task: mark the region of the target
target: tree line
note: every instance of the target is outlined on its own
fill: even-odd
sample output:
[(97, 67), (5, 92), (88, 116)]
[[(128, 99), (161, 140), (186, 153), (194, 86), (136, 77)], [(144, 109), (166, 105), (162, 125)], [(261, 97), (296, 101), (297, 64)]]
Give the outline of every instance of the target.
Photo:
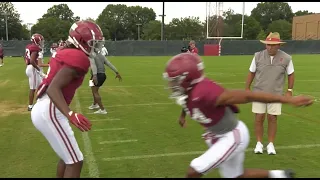
[[(161, 21), (156, 20), (156, 14), (152, 8), (137, 6), (127, 6), (123, 4), (108, 4), (96, 19), (88, 18), (99, 24), (107, 40), (137, 40), (139, 35), (142, 40), (161, 40)], [(74, 15), (74, 14), (67, 4), (61, 4), (52, 6), (32, 27), (30, 32), (26, 24), (22, 24), (19, 14), (11, 2), (0, 2), (0, 39), (6, 39), (6, 30), (5, 15), (7, 18), (9, 40), (18, 39), (30, 39), (30, 34), (35, 32), (40, 33), (48, 40), (53, 41), (57, 41), (61, 39), (66, 39), (70, 26), (76, 21), (80, 20), (80, 17)], [(285, 2), (260, 2), (251, 12), (250, 16), (244, 15), (244, 24), (243, 39), (250, 40), (264, 39), (269, 32), (278, 31), (281, 35), (282, 39), (287, 40), (291, 40), (292, 22), (293, 17), (315, 13), (306, 11), (298, 11), (293, 13), (289, 4)], [(182, 18), (173, 18), (170, 23), (164, 25), (164, 37), (168, 40), (190, 40), (188, 39), (201, 40), (206, 39), (207, 22), (201, 22), (199, 17), (186, 17)], [(216, 23), (216, 28), (223, 30), (223, 36), (239, 37), (241, 33), (242, 14), (235, 13), (231, 8), (223, 13), (222, 17), (208, 17), (210, 36), (218, 36), (216, 29), (212, 28)]]

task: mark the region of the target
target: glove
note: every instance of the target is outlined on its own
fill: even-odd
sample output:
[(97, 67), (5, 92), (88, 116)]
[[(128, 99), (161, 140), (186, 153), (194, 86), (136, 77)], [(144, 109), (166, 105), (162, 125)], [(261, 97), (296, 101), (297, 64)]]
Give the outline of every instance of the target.
[(70, 111), (69, 114), (69, 121), (75, 126), (83, 132), (85, 131), (89, 131), (91, 128), (91, 124), (89, 120), (81, 114), (77, 113), (75, 113), (72, 111)]

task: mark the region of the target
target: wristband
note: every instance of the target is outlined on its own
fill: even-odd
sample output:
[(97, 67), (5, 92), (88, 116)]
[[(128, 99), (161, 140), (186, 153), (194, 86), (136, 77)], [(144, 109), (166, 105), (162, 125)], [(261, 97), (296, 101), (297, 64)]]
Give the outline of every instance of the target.
[(69, 113), (69, 116), (72, 116), (73, 112), (74, 111), (69, 111), (68, 115)]

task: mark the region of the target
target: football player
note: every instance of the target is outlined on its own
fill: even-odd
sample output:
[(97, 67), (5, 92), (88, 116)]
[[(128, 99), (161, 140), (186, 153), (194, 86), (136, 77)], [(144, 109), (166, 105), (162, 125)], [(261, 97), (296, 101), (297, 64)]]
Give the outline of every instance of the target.
[(42, 78), (43, 80), (45, 74), (43, 70), (43, 67), (49, 67), (49, 65), (44, 63), (44, 50), (42, 49), (43, 50), (39, 52), (38, 59), (37, 58), (38, 65), (40, 69), (40, 82), (42, 82)]
[(191, 178), (199, 178), (213, 169), (218, 168), (221, 176), (225, 178), (293, 178), (293, 171), (289, 170), (278, 170), (246, 169), (244, 167), (245, 151), (248, 146), (250, 137), (248, 129), (244, 122), (238, 119), (236, 115), (239, 111), (238, 107), (234, 104), (243, 104), (251, 102), (262, 102), (266, 103), (277, 102), (288, 104), (298, 107), (310, 105), (314, 102), (311, 98), (304, 96), (298, 96), (294, 97), (274, 95), (268, 93), (226, 89), (215, 82), (205, 77), (204, 72), (204, 66), (202, 61), (198, 55), (193, 53), (182, 53), (173, 57), (167, 64), (163, 76), (168, 82), (168, 86), (172, 93), (170, 97), (176, 99), (177, 104), (181, 105), (183, 110), (180, 116), (179, 121), (180, 126), (185, 127), (186, 123), (185, 118), (186, 114), (205, 128), (207, 132), (202, 136), (208, 146), (208, 150), (198, 157), (192, 160), (187, 171), (186, 177)]
[(2, 44), (0, 44), (0, 66), (1, 68), (4, 64), (3, 60), (4, 56), (4, 52)]
[(80, 176), (84, 157), (79, 147), (73, 131), (69, 123), (71, 123), (81, 131), (88, 131), (92, 128), (89, 120), (81, 114), (72, 111), (69, 106), (74, 96), (76, 91), (82, 83), (90, 65), (89, 56), (93, 57), (96, 53), (100, 51), (104, 40), (103, 33), (98, 25), (90, 21), (78, 21), (70, 27), (67, 46), (60, 50), (51, 58), (47, 75), (43, 80), (37, 91), (37, 100), (31, 112), (32, 121), (34, 125), (44, 136), (60, 159), (57, 168), (57, 178), (79, 178)]
[(53, 54), (54, 52), (55, 54), (57, 47), (58, 49), (58, 44), (57, 43), (53, 43), (51, 46), (50, 51), (52, 56)]
[(43, 67), (48, 66), (38, 61), (39, 55), (41, 55), (41, 52), (44, 47), (44, 37), (40, 34), (37, 33), (32, 35), (31, 39), (31, 43), (26, 46), (25, 56), (24, 57), (26, 65), (26, 73), (27, 77), (28, 77), (30, 90), (29, 91), (29, 100), (28, 111), (32, 111), (31, 110), (33, 106), (33, 103), (35, 91), (37, 89), (41, 82), (41, 76), (43, 77), (46, 75), (41, 71), (41, 67)]
[(59, 47), (64, 47), (66, 44), (66, 42), (62, 40), (60, 40), (59, 43)]

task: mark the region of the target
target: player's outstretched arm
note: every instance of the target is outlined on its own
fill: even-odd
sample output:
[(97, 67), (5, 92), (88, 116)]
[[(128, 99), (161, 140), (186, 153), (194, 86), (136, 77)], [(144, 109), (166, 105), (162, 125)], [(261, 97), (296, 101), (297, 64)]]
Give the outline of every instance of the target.
[(310, 105), (313, 103), (313, 99), (311, 97), (303, 96), (298, 96), (294, 97), (277, 95), (272, 94), (263, 92), (255, 92), (243, 90), (225, 90), (216, 100), (216, 104), (217, 106), (222, 105), (243, 104), (251, 102), (275, 103), (291, 104), (291, 105), (299, 107), (300, 106), (305, 106)]

